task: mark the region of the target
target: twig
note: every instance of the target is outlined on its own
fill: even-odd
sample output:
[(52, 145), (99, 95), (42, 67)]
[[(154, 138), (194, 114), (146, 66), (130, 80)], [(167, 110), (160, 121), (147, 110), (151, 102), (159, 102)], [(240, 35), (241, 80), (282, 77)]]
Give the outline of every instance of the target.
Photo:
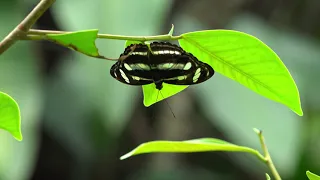
[(260, 142), (262, 149), (264, 153), (264, 156), (265, 162), (271, 171), (271, 172), (273, 175), (275, 179), (276, 180), (281, 180), (281, 178), (277, 170), (274, 165), (268, 150), (266, 145), (265, 142), (264, 138), (262, 134), (262, 131), (257, 129), (254, 129), (254, 130), (257, 134), (260, 140)]
[(18, 40), (23, 38), (27, 33), (29, 30), (42, 15), (55, 1), (56, 0), (41, 0), (33, 10), (29, 13), (25, 19), (8, 34), (0, 43), (0, 55), (4, 52), (10, 47)]
[[(180, 36), (173, 36), (169, 34), (153, 36), (125, 36), (121, 35), (103, 34), (99, 34), (98, 33), (97, 38), (106, 39), (129, 40), (138, 41), (162, 40), (177, 40), (183, 38)], [(45, 36), (48, 34), (61, 34), (70, 33), (72, 32), (64, 31), (60, 31), (44, 30), (30, 29), (27, 35), (24, 39), (27, 40), (47, 40), (49, 39)]]

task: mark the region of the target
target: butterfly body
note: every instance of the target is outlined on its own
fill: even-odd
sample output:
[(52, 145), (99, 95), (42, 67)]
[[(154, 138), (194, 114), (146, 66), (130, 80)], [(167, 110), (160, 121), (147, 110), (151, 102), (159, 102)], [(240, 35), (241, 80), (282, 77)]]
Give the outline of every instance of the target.
[(124, 52), (120, 56), (119, 61), (112, 66), (110, 70), (111, 76), (123, 83), (131, 85), (143, 85), (155, 83), (157, 89), (162, 90), (162, 83), (165, 83), (177, 85), (189, 85), (201, 83), (213, 76), (214, 72), (211, 66), (198, 60), (198, 59), (191, 54), (186, 52), (181, 48), (173, 44), (166, 42), (154, 42), (150, 44), (150, 48), (144, 44), (133, 44), (127, 47)]

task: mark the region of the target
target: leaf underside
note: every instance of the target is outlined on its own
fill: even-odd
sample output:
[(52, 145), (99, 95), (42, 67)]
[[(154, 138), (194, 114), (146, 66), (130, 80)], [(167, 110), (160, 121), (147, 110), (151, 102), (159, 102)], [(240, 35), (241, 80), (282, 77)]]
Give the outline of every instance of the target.
[(182, 39), (179, 39), (179, 43), (182, 48), (188, 52), (190, 52), (200, 60), (212, 66), (215, 71), (238, 82), (257, 93), (272, 100), (283, 104), (302, 117), (303, 113), (301, 107), (299, 93), (296, 85), (288, 70), (275, 52), (274, 52), (266, 45), (258, 39), (250, 35), (241, 32), (230, 30), (207, 30), (182, 34)]
[(188, 87), (189, 86), (181, 85), (174, 85), (163, 83), (163, 88), (159, 91), (156, 87), (154, 83), (153, 84), (145, 85), (142, 86), (144, 98), (144, 100), (143, 102), (146, 107), (148, 107), (155, 103), (156, 103), (172, 96), (182, 91)]
[(69, 33), (59, 34), (49, 34), (47, 35), (48, 39), (54, 42), (70, 48), (76, 51), (80, 52), (89, 56), (100, 58), (104, 56), (99, 55), (98, 50), (96, 46), (95, 41), (97, 38), (98, 30), (96, 29), (92, 29), (94, 30), (86, 30), (73, 32)]
[(183, 141), (153, 141), (141, 144), (136, 148), (130, 152), (124, 155), (120, 158), (122, 160), (130, 157), (135, 155), (149, 153), (185, 153), (195, 152), (218, 151), (225, 151), (242, 152), (246, 152), (254, 154), (255, 154), (259, 153), (255, 150), (247, 147), (235, 145), (225, 141), (217, 139), (211, 138), (200, 138), (202, 139), (198, 139)]

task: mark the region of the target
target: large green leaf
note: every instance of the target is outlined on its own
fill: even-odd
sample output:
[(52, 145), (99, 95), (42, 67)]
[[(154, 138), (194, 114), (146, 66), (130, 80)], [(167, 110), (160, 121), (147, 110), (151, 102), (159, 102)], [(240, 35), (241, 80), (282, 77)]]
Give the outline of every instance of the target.
[(206, 30), (208, 31), (189, 32), (191, 33), (182, 34), (182, 39), (179, 39), (179, 43), (183, 49), (193, 54), (200, 60), (209, 64), (218, 72), (238, 82), (259, 94), (277, 102), (279, 102), (287, 106), (296, 113), (302, 116), (303, 114), (301, 107), (299, 93), (295, 83), (288, 70), (278, 56), (266, 45), (258, 39), (250, 35), (240, 32), (229, 30)]
[(309, 179), (310, 180), (320, 180), (320, 176), (317, 175), (309, 171), (307, 171), (306, 174)]
[(95, 41), (97, 38), (98, 31), (99, 30), (96, 29), (92, 30), (86, 30), (73, 32), (61, 34), (49, 34), (47, 35), (48, 39), (63, 46), (68, 47), (76, 51), (80, 52), (89, 56), (96, 57), (100, 58), (101, 57), (98, 52), (98, 50), (96, 46)]
[(14, 138), (20, 141), (23, 139), (21, 131), (20, 111), (18, 106), (14, 99), (12, 98), (8, 95), (4, 93), (0, 92), (0, 129), (2, 129), (6, 130), (11, 133)]
[(247, 152), (255, 155), (259, 157), (263, 156), (256, 150), (247, 147), (235, 145), (225, 141), (217, 139), (211, 138), (200, 138), (202, 139), (198, 139), (183, 141), (153, 141), (141, 144), (137, 148), (119, 158), (122, 160), (128, 158), (135, 155), (147, 153), (185, 153), (196, 152), (217, 151), (224, 151), (243, 152)]
[[(168, 84), (163, 83), (163, 87), (159, 93), (159, 91), (156, 87), (154, 83), (151, 84), (142, 86), (143, 90), (144, 100), (144, 104), (146, 107), (150, 106), (155, 103), (174, 95), (180, 92), (189, 86), (174, 85)], [(126, 47), (132, 44), (137, 44), (142, 43), (144, 42), (134, 41), (126, 41), (125, 46)], [(173, 31), (173, 28), (170, 30)]]

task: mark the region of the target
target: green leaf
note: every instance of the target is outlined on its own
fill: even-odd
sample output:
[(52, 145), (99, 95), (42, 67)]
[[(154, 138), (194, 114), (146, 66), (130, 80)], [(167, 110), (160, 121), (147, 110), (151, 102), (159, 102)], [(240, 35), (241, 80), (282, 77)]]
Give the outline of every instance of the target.
[(96, 46), (95, 41), (97, 38), (98, 30), (96, 29), (92, 29), (94, 30), (86, 30), (73, 32), (61, 34), (49, 34), (47, 35), (48, 39), (56, 43), (87, 55), (89, 56), (101, 58), (103, 56), (99, 55), (98, 50)]
[(295, 83), (288, 70), (275, 52), (274, 52), (266, 45), (258, 39), (250, 35), (240, 32), (229, 30), (207, 30), (182, 34), (182, 39), (178, 39), (182, 48), (188, 52), (190, 52), (200, 60), (212, 66), (214, 70), (236, 81), (257, 93), (263, 96), (287, 106), (301, 117), (303, 114), (301, 107), (299, 93)]
[(146, 107), (150, 106), (155, 103), (174, 95), (180, 92), (189, 86), (179, 85), (174, 85), (163, 83), (163, 88), (159, 91), (156, 87), (154, 83), (146, 85), (144, 85), (142, 86), (144, 98), (144, 104)]
[(320, 180), (320, 176), (317, 175), (309, 171), (306, 171), (306, 174), (309, 179), (310, 180)]
[(217, 151), (224, 151), (243, 152), (247, 152), (255, 155), (259, 157), (263, 156), (256, 150), (247, 147), (235, 145), (225, 141), (217, 139), (211, 138), (200, 138), (202, 139), (198, 139), (183, 141), (153, 141), (141, 144), (136, 148), (130, 152), (120, 157), (121, 160), (128, 158), (135, 155), (147, 153), (185, 153), (196, 152)]
[(22, 136), (21, 130), (20, 111), (18, 106), (14, 99), (12, 98), (8, 95), (4, 93), (0, 92), (0, 129), (2, 129), (6, 130), (11, 133), (14, 138), (20, 141), (22, 141), (23, 137)]

